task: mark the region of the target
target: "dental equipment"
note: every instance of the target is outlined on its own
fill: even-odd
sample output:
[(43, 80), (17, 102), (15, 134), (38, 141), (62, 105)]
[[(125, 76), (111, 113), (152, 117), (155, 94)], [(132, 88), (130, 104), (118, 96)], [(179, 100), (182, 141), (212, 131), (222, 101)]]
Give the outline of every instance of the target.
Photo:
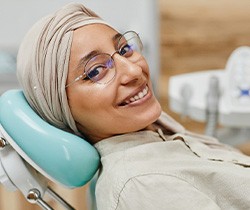
[[(169, 83), (169, 101), (170, 109), (177, 113), (183, 114), (183, 112), (192, 119), (202, 122), (206, 122), (206, 129), (205, 134), (213, 136), (218, 136), (231, 144), (235, 144), (246, 140), (249, 133), (250, 120), (250, 47), (244, 46), (238, 48), (232, 53), (227, 62), (225, 69), (217, 70), (211, 70), (184, 74), (171, 77)], [(228, 133), (220, 132), (216, 134), (216, 128), (219, 132), (218, 125), (222, 126), (234, 132)], [(184, 100), (183, 94), (183, 90), (187, 85), (190, 89), (189, 98)], [(184, 103), (187, 103), (188, 99), (188, 106), (183, 110)], [(238, 142), (235, 141), (236, 137), (238, 138)], [(229, 137), (225, 135), (229, 133)]]

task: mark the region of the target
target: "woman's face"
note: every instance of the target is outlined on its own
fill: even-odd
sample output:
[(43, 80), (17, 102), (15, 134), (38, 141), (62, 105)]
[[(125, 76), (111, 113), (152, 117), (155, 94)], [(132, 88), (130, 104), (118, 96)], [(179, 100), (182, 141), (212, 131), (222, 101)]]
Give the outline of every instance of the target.
[[(144, 129), (156, 120), (162, 111), (160, 105), (154, 96), (150, 79), (149, 70), (146, 60), (142, 56), (134, 61), (115, 53), (113, 57), (115, 63), (116, 75), (112, 81), (107, 84), (101, 84), (95, 83), (90, 80), (80, 80), (71, 84), (66, 88), (69, 106), (74, 119), (79, 130), (94, 143), (102, 139), (116, 135), (140, 130)], [(88, 54), (92, 52), (107, 53), (111, 55), (115, 52), (117, 43), (118, 32), (111, 28), (103, 24), (92, 24), (80, 28), (74, 31), (73, 39), (72, 43), (67, 84), (71, 83), (77, 77), (83, 73), (84, 67), (82, 59)]]

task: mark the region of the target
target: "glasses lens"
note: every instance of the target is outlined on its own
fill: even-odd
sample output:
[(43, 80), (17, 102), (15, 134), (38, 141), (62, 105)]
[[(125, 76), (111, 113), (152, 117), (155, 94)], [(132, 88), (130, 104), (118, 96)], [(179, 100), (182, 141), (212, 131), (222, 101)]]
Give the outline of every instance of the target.
[(85, 67), (85, 71), (88, 78), (94, 82), (98, 83), (105, 84), (109, 82), (113, 79), (115, 75), (115, 71), (114, 62), (111, 56), (107, 54), (98, 54), (89, 60)]
[(122, 37), (120, 39), (118, 45), (118, 47), (120, 54), (126, 57), (132, 56), (134, 52), (136, 52), (140, 54), (142, 53), (143, 45), (140, 38), (136, 32), (132, 31), (127, 31), (129, 32), (124, 33)]

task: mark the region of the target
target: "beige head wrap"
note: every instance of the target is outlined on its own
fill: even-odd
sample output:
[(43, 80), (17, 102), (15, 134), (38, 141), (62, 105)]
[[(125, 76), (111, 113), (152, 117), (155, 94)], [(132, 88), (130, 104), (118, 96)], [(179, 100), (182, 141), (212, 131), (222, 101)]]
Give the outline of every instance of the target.
[(66, 79), (67, 79), (70, 51), (73, 34), (73, 30), (85, 25), (95, 23), (100, 23), (107, 24), (94, 13), (80, 4), (73, 3), (65, 6), (55, 13), (44, 18), (35, 24), (27, 34), (24, 39), (19, 49), (17, 60), (17, 76), (26, 97), (28, 101), (33, 108), (40, 116), (51, 124), (62, 129), (72, 131), (79, 134), (76, 125), (69, 108), (65, 88)]

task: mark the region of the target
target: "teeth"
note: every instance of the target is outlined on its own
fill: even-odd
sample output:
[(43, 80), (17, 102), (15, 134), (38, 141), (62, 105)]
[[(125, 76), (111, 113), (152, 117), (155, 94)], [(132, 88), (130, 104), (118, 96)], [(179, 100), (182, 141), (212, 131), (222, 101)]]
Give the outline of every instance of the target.
[(140, 99), (143, 98), (144, 95), (143, 92), (140, 92), (138, 95)]
[(141, 92), (137, 93), (138, 94), (134, 96), (127, 100), (122, 103), (121, 102), (121, 106), (123, 106), (138, 100), (141, 99), (146, 95), (147, 95), (148, 91), (148, 87), (146, 86)]
[(143, 90), (136, 95), (130, 98), (128, 103), (128, 101), (126, 101), (127, 104), (131, 102), (133, 102), (142, 98), (148, 93), (148, 87), (146, 86)]

